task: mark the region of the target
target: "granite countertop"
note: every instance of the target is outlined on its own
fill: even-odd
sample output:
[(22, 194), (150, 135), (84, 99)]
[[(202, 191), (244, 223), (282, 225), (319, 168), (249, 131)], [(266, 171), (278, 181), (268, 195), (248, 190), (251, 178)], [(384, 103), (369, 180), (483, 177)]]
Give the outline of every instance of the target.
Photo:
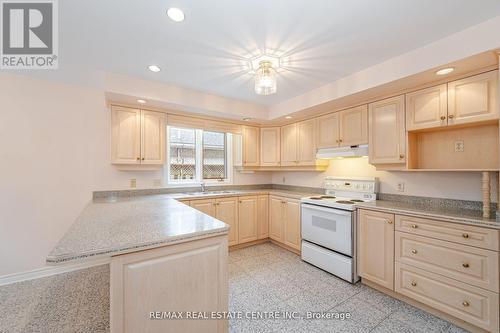
[(471, 210), (456, 208), (444, 208), (436, 207), (415, 203), (399, 202), (379, 200), (375, 201), (356, 204), (357, 208), (363, 208), (367, 209), (400, 214), (407, 215), (416, 215), (431, 218), (448, 222), (472, 225), (490, 228), (493, 229), (500, 229), (500, 221), (498, 221), (493, 218), (482, 218), (482, 211), (476, 210)]
[(185, 241), (227, 233), (230, 227), (222, 222), (176, 200), (190, 200), (249, 195), (270, 194), (283, 196), (296, 199), (315, 194), (311, 193), (272, 189), (253, 190), (214, 191), (207, 193), (194, 192), (133, 196), (113, 196), (96, 198), (88, 204), (71, 227), (50, 253), (46, 260), (48, 264), (56, 264), (94, 257), (105, 257), (162, 246), (174, 242)]
[(48, 264), (54, 264), (92, 257), (107, 257), (118, 254), (137, 251), (148, 248), (163, 246), (169, 243), (185, 241), (227, 233), (230, 227), (222, 222), (173, 199), (170, 195), (150, 195), (152, 196), (115, 198), (111, 200), (95, 200), (87, 205), (74, 223), (50, 253), (46, 260)]

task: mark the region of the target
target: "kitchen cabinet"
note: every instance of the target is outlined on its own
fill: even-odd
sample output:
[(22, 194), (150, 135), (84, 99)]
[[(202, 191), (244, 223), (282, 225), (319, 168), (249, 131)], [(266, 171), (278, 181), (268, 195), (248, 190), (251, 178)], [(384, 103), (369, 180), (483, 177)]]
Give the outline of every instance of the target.
[(281, 166), (310, 166), (316, 164), (315, 126), (315, 119), (311, 119), (305, 121), (281, 127)]
[(448, 112), (447, 89), (446, 83), (438, 86), (427, 88), (406, 94), (406, 128), (408, 131), (446, 126), (448, 122)]
[(292, 248), (300, 251), (301, 245), (300, 205), (300, 203), (298, 200), (286, 199), (284, 204), (282, 219), (283, 217), (283, 243), (288, 246)]
[(239, 197), (238, 214), (238, 243), (240, 244), (256, 240), (258, 239), (258, 214), (257, 210), (258, 202), (258, 196), (247, 196), (245, 197)]
[(269, 209), (270, 224), (269, 237), (274, 240), (284, 244), (293, 249), (300, 251), (301, 238), (300, 231), (300, 204), (298, 200), (275, 196), (270, 196), (269, 202), (270, 210)]
[(404, 95), (402, 95), (369, 104), (369, 162), (372, 164), (404, 164), (406, 161), (406, 143), (405, 120), (405, 100)]
[(160, 332), (228, 332), (228, 320), (194, 320), (190, 319), (168, 320), (151, 320), (148, 315), (150, 311), (184, 311), (189, 310), (209, 313), (214, 312), (220, 313), (228, 311), (228, 251), (227, 236), (224, 235), (156, 248), (112, 257), (110, 265), (110, 333)]
[(358, 273), (362, 278), (370, 281), (389, 289), (394, 290), (394, 240), (395, 236), (394, 223), (394, 215), (391, 214), (366, 210), (359, 210), (358, 225)]
[(111, 115), (112, 135), (111, 139), (112, 147), (112, 164), (135, 164), (162, 165), (165, 160), (165, 114), (161, 112), (156, 112), (118, 106), (112, 106)]
[(200, 211), (210, 216), (215, 217), (216, 217), (215, 212), (215, 200), (213, 199), (199, 199), (195, 200), (191, 200), (190, 202), (190, 206), (195, 209)]
[(229, 197), (223, 198), (215, 199), (215, 217), (219, 220), (229, 225), (230, 229), (228, 235), (228, 245), (230, 246), (237, 245), (239, 240), (239, 227), (238, 220), (239, 222), (238, 209), (238, 197)]
[(273, 127), (269, 128), (260, 128), (260, 166), (280, 166), (280, 154), (281, 136), (279, 127)]
[(258, 239), (264, 239), (269, 237), (269, 195), (259, 195), (258, 198), (257, 208), (258, 230)]
[(329, 114), (316, 118), (318, 131), (317, 134), (317, 148), (326, 148), (337, 147), (339, 144), (340, 133), (339, 122), (339, 111), (334, 113)]
[(243, 166), (260, 166), (260, 130), (258, 127), (250, 126), (242, 126), (242, 152)]
[(468, 123), (498, 119), (499, 115), (498, 96), (498, 70), (495, 70), (448, 83), (448, 124), (453, 125), (464, 124)]
[(339, 113), (339, 146), (351, 146), (363, 144), (368, 144), (368, 112), (367, 105), (363, 105), (361, 106), (344, 110)]

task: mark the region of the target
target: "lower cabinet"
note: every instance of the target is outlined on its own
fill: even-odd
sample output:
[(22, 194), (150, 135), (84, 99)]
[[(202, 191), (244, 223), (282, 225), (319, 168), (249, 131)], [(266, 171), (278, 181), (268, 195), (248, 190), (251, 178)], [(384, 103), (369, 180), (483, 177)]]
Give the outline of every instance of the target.
[(269, 237), (269, 195), (258, 195), (257, 212), (258, 215), (257, 218), (258, 228), (257, 226), (258, 234), (258, 239), (264, 239)]
[(238, 244), (239, 239), (238, 238), (239, 231), (238, 216), (238, 197), (229, 197), (227, 198), (221, 198), (215, 200), (215, 216), (218, 220), (222, 221), (230, 226), (228, 237), (228, 242), (229, 246)]
[(258, 223), (257, 219), (258, 215), (257, 209), (258, 203), (258, 196), (250, 196), (248, 197), (239, 197), (238, 214), (239, 218), (238, 219), (238, 243), (244, 243), (256, 240), (258, 239)]
[(300, 250), (301, 243), (300, 224), (300, 202), (297, 200), (275, 196), (270, 196), (269, 203), (269, 224), (270, 226), (269, 237), (276, 241), (284, 244), (296, 250)]
[(190, 206), (193, 208), (213, 217), (215, 217), (215, 200), (213, 199), (202, 199), (200, 200), (194, 200), (190, 201)]
[(150, 313), (158, 311), (186, 311), (211, 313), (228, 311), (228, 249), (227, 236), (224, 235), (127, 254), (112, 257), (110, 267), (110, 333), (161, 332), (228, 332), (228, 320), (194, 320), (190, 319), (168, 320), (150, 320)]
[(358, 221), (358, 274), (363, 278), (389, 289), (394, 290), (394, 215), (390, 214), (365, 210), (360, 210)]

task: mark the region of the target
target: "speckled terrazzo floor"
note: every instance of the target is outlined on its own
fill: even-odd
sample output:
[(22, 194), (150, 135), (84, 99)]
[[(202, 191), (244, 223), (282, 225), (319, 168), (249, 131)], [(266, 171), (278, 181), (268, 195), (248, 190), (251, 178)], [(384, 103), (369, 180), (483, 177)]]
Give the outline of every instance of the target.
[(304, 262), (296, 255), (270, 243), (254, 246), (230, 252), (229, 259), (230, 288), (229, 299), (229, 310), (246, 312), (259, 311), (283, 311), (303, 313), (307, 311), (346, 312), (351, 313), (351, 318), (343, 320), (333, 319), (248, 319), (230, 320), (230, 332), (380, 332), (466, 332), (466, 331), (432, 315), (361, 284), (352, 285)]

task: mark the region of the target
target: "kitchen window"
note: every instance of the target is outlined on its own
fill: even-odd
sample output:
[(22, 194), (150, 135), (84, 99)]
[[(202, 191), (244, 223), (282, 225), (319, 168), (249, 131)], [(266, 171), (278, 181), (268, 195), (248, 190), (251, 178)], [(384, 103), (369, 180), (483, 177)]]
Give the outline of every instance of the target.
[(167, 127), (167, 160), (168, 164), (166, 167), (168, 184), (172, 185), (210, 183), (229, 183), (231, 180), (231, 168), (232, 164), (230, 151), (231, 143), (231, 134), (227, 133), (174, 127)]

